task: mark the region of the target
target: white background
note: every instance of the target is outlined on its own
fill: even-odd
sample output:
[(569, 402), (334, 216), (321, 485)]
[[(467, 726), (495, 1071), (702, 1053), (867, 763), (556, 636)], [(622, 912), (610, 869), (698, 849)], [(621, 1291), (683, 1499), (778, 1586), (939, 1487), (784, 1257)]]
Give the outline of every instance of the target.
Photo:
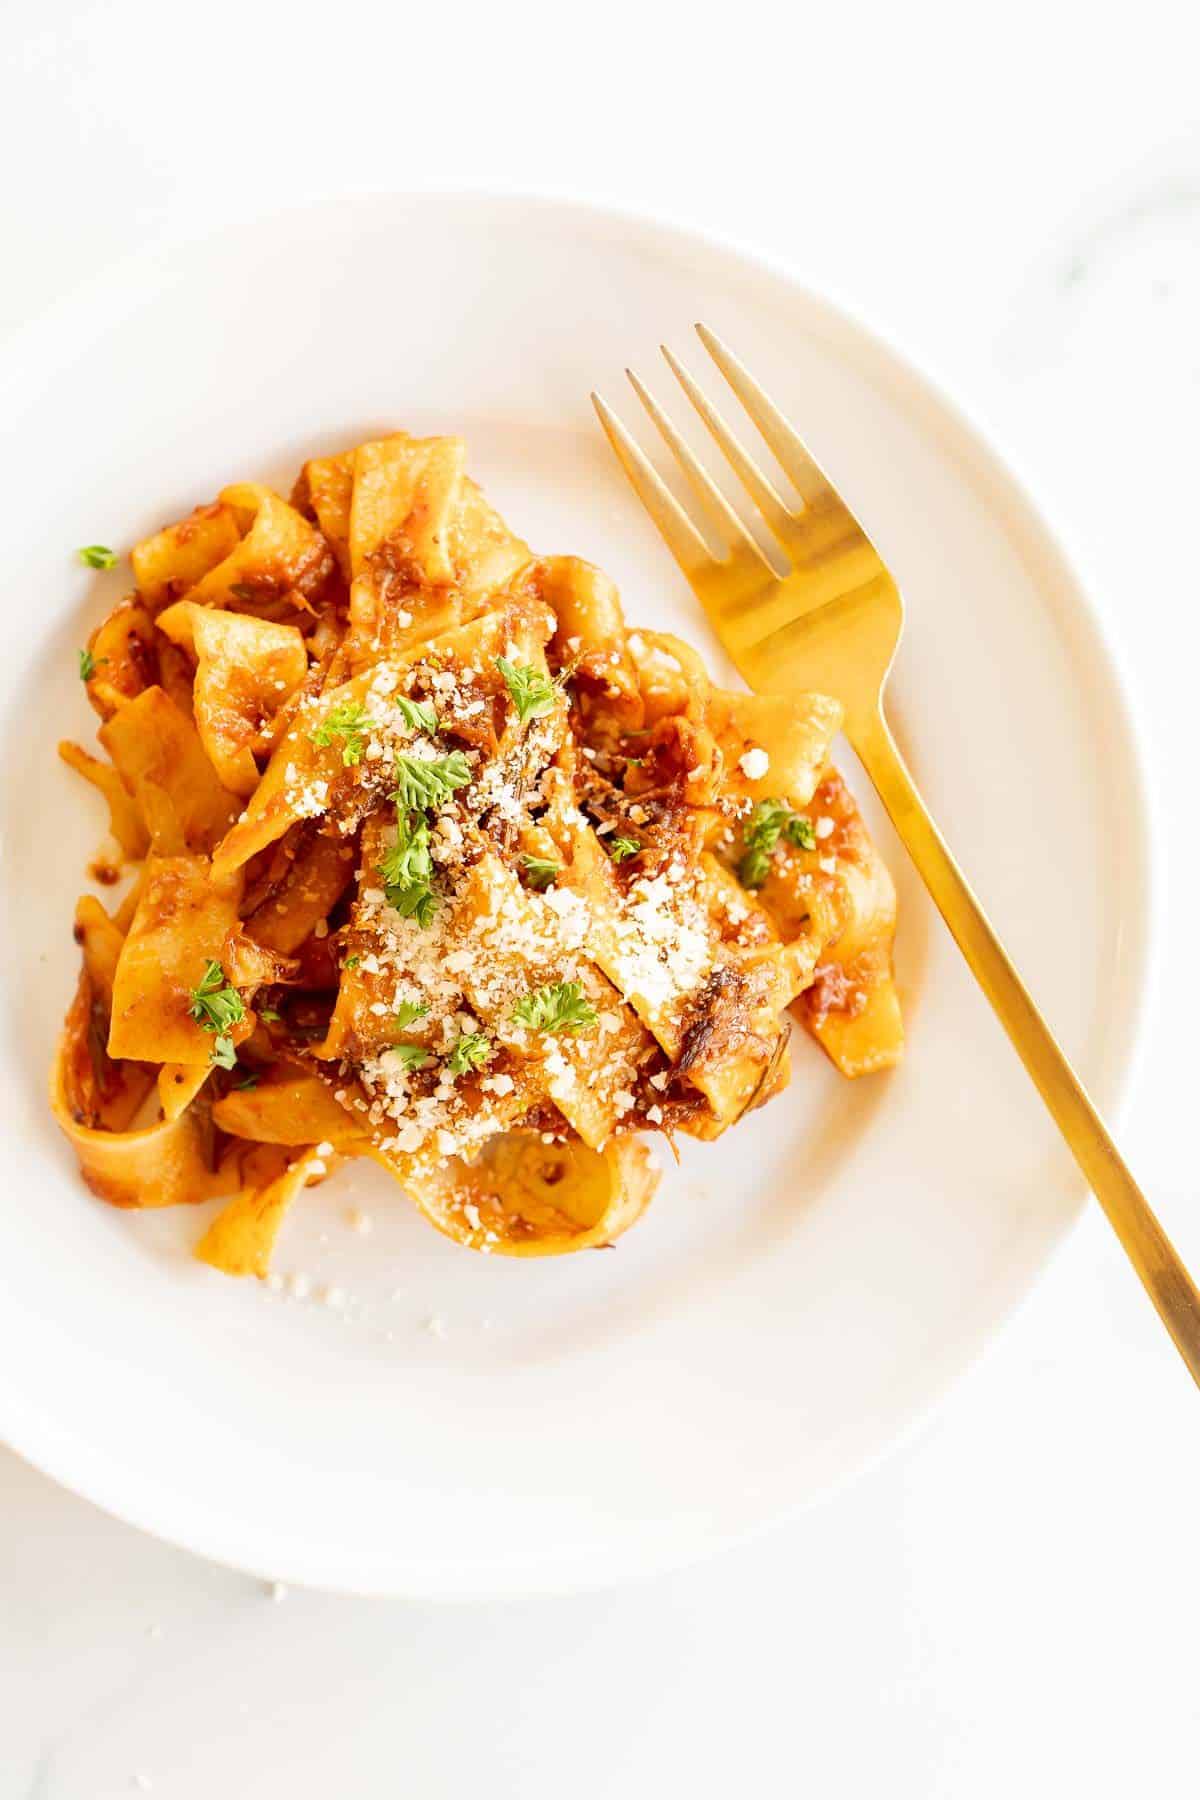
[[(1194, 6), (1146, 0), (1134, 11), (1046, 2), (760, 7), (677, 14), (662, 6), (381, 6), (156, 5), (44, 2), (4, 18), (2, 330), (13, 327), (103, 262), (156, 236), (351, 188), (471, 185), (578, 195), (646, 209), (762, 246), (861, 310), (932, 370), (1015, 458), (1094, 585), (1139, 704), (1160, 814), (1165, 912), (1147, 1039), (1121, 1138), (1178, 1244), (1200, 1269), (1200, 1209), (1195, 1168), (1195, 732), (1197, 454), (1192, 420), (1200, 390), (1200, 141)], [(0, 1798), (99, 1800), (143, 1790), (180, 1800), (249, 1796), (560, 1796), (786, 1794), (951, 1797), (1192, 1791), (1200, 1705), (1194, 1660), (1200, 1415), (1194, 1390), (1093, 1209), (1018, 1318), (915, 1443), (831, 1503), (708, 1566), (609, 1596), (464, 1609), (286, 1596), (137, 1536), (0, 1452)]]

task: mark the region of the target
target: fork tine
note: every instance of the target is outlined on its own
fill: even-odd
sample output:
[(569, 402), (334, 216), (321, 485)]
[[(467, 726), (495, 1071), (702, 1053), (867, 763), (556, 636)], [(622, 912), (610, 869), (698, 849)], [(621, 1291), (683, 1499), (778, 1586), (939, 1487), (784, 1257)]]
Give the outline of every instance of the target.
[(627, 367), (626, 375), (652, 421), (727, 541), (760, 562), (768, 573), (773, 573), (760, 547), (747, 530), (743, 522), (635, 372)]
[(730, 428), (699, 386), (665, 344), (660, 347), (665, 359), (720, 448), (777, 538), (785, 544), (791, 522), (786, 507), (766, 476), (761, 472), (743, 448)]
[(697, 322), (695, 328), (698, 336), (742, 405), (805, 502), (811, 505), (834, 491), (796, 432), (729, 348), (704, 324)]
[(715, 560), (690, 518), (676, 500), (639, 447), (599, 394), (593, 390), (591, 399), (601, 424), (633, 488), (674, 555), (686, 577), (690, 580), (715, 565)]

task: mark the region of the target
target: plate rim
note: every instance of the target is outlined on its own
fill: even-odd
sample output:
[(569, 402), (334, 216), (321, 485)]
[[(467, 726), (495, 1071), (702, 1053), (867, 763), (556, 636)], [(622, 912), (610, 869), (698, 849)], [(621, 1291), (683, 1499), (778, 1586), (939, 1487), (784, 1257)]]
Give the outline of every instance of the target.
[[(795, 262), (745, 240), (645, 211), (547, 192), (467, 186), (354, 189), (288, 205), (234, 210), (197, 228), (163, 231), (149, 243), (108, 262), (0, 338), (0, 392), (20, 386), (23, 367), (36, 360), (40, 343), (78, 321), (81, 343), (122, 315), (121, 300), (137, 298), (139, 275), (169, 272), (171, 260), (265, 227), (316, 219), (333, 211), (416, 206), (551, 213), (607, 231), (635, 232), (679, 255), (699, 249), (788, 288), (839, 334), (866, 349), (887, 381), (907, 387), (930, 418), (940, 416), (956, 465), (985, 483), (991, 500), (1005, 498), (1023, 539), (1061, 583), (1072, 613), (1082, 621), (1108, 709), (1121, 731), (1126, 780), (1136, 802), (1137, 827), (1122, 848), (1130, 906), (1128, 954), (1133, 1002), (1097, 1085), (1096, 1101), (1114, 1131), (1120, 1128), (1144, 1053), (1146, 1023), (1158, 973), (1164, 894), (1159, 803), (1149, 776), (1141, 701), (1122, 665), (1107, 614), (1095, 597), (1105, 584), (1068, 525), (1049, 522), (1002, 431), (980, 411), (953, 398), (929, 367), (830, 283), (812, 281)], [(344, 1593), (469, 1600), (591, 1591), (677, 1568), (752, 1539), (834, 1496), (920, 1434), (971, 1368), (1007, 1332), (1076, 1229), (1089, 1196), (1080, 1175), (1037, 1264), (1011, 1288), (952, 1369), (939, 1365), (925, 1400), (908, 1410), (876, 1445), (815, 1491), (778, 1506), (741, 1530), (722, 1530), (690, 1542), (674, 1557), (655, 1551), (634, 1564), (627, 1544), (572, 1570), (531, 1562), (495, 1566), (486, 1582), (477, 1568), (462, 1585), (421, 1579), (421, 1565), (392, 1565), (373, 1579), (332, 1571), (319, 1552), (307, 1565), (273, 1566), (198, 1529), (178, 1528), (130, 1495), (115, 1493), (106, 1467), (71, 1468), (70, 1446), (77, 1440), (23, 1406), (12, 1384), (0, 1390), (0, 1441), (51, 1479), (111, 1515), (167, 1543), (254, 1576)]]

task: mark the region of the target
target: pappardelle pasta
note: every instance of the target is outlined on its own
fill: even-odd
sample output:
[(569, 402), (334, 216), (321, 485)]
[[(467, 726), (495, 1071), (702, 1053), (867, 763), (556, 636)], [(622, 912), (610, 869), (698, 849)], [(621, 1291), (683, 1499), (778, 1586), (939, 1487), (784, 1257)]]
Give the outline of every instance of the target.
[(903, 1033), (891, 966), (895, 889), (829, 756), (841, 709), (825, 695), (763, 696), (716, 688), (695, 651), (675, 636), (627, 629), (614, 585), (574, 556), (538, 557), (508, 529), (466, 473), (462, 441), (398, 433), (304, 465), (290, 498), (244, 482), (133, 548), (134, 588), (93, 634), (79, 661), (106, 761), (69, 742), (59, 752), (107, 801), (112, 837), (93, 873), (133, 880), (115, 911), (84, 895), (74, 917), (83, 966), (52, 1075), (52, 1104), (91, 1190), (119, 1207), (225, 1200), (195, 1253), (228, 1274), (265, 1276), (282, 1219), (301, 1191), (353, 1156), (373, 1158), (441, 1232), (475, 1250), (529, 1257), (610, 1244), (642, 1214), (657, 1184), (644, 1136), (715, 1138), (788, 1085), (790, 1011), (848, 1077), (888, 1067), (900, 1057)]

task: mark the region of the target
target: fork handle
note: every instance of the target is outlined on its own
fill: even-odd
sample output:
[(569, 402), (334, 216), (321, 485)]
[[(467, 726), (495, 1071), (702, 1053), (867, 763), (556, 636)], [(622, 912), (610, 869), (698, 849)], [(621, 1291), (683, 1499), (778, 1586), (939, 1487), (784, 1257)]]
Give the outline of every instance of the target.
[(1200, 1386), (1200, 1296), (1181, 1260), (1122, 1159), (1103, 1122), (1029, 994), (928, 811), (879, 709), (860, 722), (847, 722), (848, 735), (896, 829), (972, 971), (999, 1018), (1195, 1380)]

